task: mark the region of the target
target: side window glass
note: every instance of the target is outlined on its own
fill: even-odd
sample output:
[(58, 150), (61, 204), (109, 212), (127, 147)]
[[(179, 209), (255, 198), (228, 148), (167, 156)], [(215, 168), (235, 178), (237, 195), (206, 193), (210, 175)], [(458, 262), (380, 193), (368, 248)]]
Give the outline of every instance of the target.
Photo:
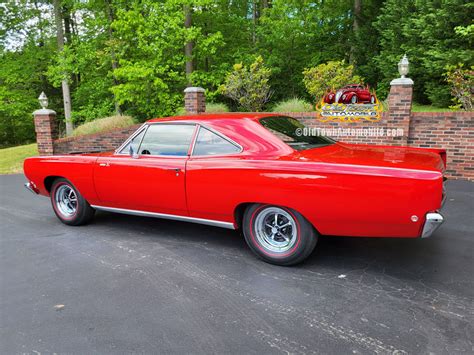
[(178, 156), (185, 156), (187, 155), (195, 128), (195, 125), (185, 124), (151, 124), (146, 132), (139, 149), (139, 154), (144, 155)]
[(134, 153), (137, 153), (138, 147), (146, 130), (146, 128), (145, 128), (137, 135), (131, 140), (129, 141), (125, 147), (120, 150), (119, 154), (130, 154), (130, 147), (132, 147)]
[(207, 129), (201, 126), (200, 128), (193, 151), (193, 155), (198, 156), (217, 155), (234, 154), (240, 152), (240, 148), (228, 141), (222, 137)]

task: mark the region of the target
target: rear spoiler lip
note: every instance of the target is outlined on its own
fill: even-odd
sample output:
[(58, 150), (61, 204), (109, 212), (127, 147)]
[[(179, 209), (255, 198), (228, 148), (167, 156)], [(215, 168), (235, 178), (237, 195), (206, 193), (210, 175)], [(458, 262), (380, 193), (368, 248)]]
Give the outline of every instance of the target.
[(403, 146), (389, 146), (384, 145), (378, 147), (395, 148), (407, 149), (411, 150), (429, 152), (437, 154), (440, 156), (443, 162), (445, 170), (447, 167), (447, 154), (446, 149), (438, 148), (419, 147)]

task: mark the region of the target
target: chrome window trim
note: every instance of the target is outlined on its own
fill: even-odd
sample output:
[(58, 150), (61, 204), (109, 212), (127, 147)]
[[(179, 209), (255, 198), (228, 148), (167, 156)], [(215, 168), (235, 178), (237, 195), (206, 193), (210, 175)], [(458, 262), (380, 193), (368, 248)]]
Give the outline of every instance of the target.
[[(191, 125), (198, 126), (198, 124), (194, 122), (184, 122), (168, 121), (166, 122), (160, 122), (144, 123), (132, 136), (127, 139), (127, 141), (115, 151), (115, 154), (122, 155), (130, 155), (125, 153), (120, 153), (120, 150), (124, 148), (128, 143), (132, 139), (136, 137), (137, 135), (141, 133), (141, 129), (143, 126), (146, 131), (151, 125), (163, 125), (167, 124), (172, 125)], [(176, 156), (167, 155), (141, 154), (138, 153), (138, 157), (143, 156), (155, 157), (166, 158), (188, 158), (189, 156), (188, 154), (184, 155)], [(138, 149), (139, 153), (144, 137), (145, 139), (146, 132), (145, 132), (139, 144)], [(190, 148), (193, 142), (193, 137), (192, 135), (191, 139)], [(189, 153), (189, 147), (188, 150)], [(194, 131), (193, 134), (194, 136)]]
[[(138, 153), (138, 156), (156, 157), (165, 158), (188, 158), (189, 149), (193, 143), (193, 139), (195, 134), (195, 130), (194, 130), (191, 136), (191, 141), (188, 147), (187, 151), (185, 155), (179, 155), (175, 156), (171, 155), (162, 155), (146, 154), (142, 154)], [(194, 122), (184, 122), (169, 121), (165, 122), (155, 122), (148, 124), (148, 126), (155, 125), (193, 125), (196, 127), (198, 124)], [(146, 131), (141, 141), (138, 150), (139, 153), (144, 137), (145, 139)]]
[(144, 123), (118, 148), (114, 151), (114, 154), (119, 155), (128, 155), (130, 154), (121, 153), (120, 151), (125, 148), (126, 145), (133, 139), (142, 132), (142, 131), (147, 129), (148, 128), (148, 124), (146, 123)]
[(193, 217), (169, 214), (151, 212), (139, 210), (124, 209), (120, 208), (101, 206), (95, 205), (91, 205), (92, 208), (99, 210), (118, 213), (149, 217), (168, 219), (195, 223), (213, 226), (225, 228), (230, 229), (235, 229), (234, 223)]
[[(115, 150), (114, 154), (123, 156), (124, 155), (128, 155), (130, 154), (120, 152), (126, 145), (143, 131), (148, 129), (149, 126), (154, 125), (162, 125), (166, 124), (181, 125), (195, 125), (197, 130), (192, 138), (191, 145), (190, 143), (191, 150), (188, 149), (189, 154), (182, 156), (156, 155), (145, 155), (151, 157), (174, 158), (184, 158), (191, 157), (195, 158), (231, 156), (237, 155), (243, 153), (243, 147), (239, 144), (225, 135), (214, 129), (204, 124), (192, 121), (187, 122), (171, 121), (167, 121), (165, 122), (157, 122), (145, 123), (136, 130), (120, 147)], [(219, 136), (233, 145), (237, 147), (239, 151), (235, 153), (214, 155), (194, 155), (194, 150), (201, 127), (206, 129)], [(145, 132), (139, 144), (138, 148), (138, 152), (140, 151), (141, 145), (146, 133), (146, 131)], [(142, 156), (140, 153), (138, 156)]]
[[(199, 124), (199, 129), (195, 137), (192, 148), (190, 156), (194, 158), (209, 157), (213, 157), (232, 156), (240, 154), (243, 152), (243, 147), (239, 144), (218, 131), (214, 129), (200, 123)], [(239, 151), (234, 153), (225, 154), (207, 155), (194, 155), (194, 151), (197, 140), (198, 137), (201, 129), (201, 127), (210, 131), (225, 140), (233, 145), (239, 149)]]

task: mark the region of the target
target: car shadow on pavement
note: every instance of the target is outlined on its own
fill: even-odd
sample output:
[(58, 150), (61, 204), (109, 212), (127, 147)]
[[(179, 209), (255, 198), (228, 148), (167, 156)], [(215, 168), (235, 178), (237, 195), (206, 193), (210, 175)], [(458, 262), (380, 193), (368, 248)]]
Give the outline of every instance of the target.
[[(304, 263), (291, 267), (298, 270), (317, 271), (330, 271), (331, 273), (345, 275), (351, 272), (369, 271), (399, 278), (417, 280), (422, 276), (430, 280), (430, 274), (435, 274), (440, 265), (446, 236), (442, 226), (431, 239), (395, 238), (365, 238), (321, 236), (314, 252)], [(130, 235), (130, 239), (143, 238), (148, 242), (179, 244), (183, 248), (191, 249), (200, 243), (204, 243), (210, 248), (229, 254), (238, 254), (242, 259), (242, 263), (262, 263), (261, 268), (280, 268), (265, 263), (252, 254), (240, 232), (208, 226), (177, 221), (115, 214), (104, 212), (98, 212), (93, 223), (94, 228), (106, 228), (110, 237), (114, 238), (114, 228), (121, 232), (115, 237), (123, 239), (125, 234)]]

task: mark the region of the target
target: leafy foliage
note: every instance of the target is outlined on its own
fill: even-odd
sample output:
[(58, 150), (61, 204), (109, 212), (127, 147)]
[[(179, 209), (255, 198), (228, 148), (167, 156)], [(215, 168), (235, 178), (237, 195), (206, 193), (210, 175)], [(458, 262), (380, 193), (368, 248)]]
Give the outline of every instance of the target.
[(249, 67), (245, 66), (241, 63), (235, 64), (232, 72), (227, 77), (225, 83), (221, 88), (221, 92), (226, 96), (237, 102), (240, 108), (246, 111), (257, 112), (261, 111), (266, 103), (268, 102), (272, 94), (269, 83), (269, 79), (272, 71), (264, 65), (263, 59), (260, 55)]
[(333, 89), (337, 89), (341, 87), (352, 83), (361, 84), (363, 79), (357, 75), (352, 74), (354, 69), (352, 65), (348, 65), (343, 61), (330, 61), (327, 63), (316, 66), (317, 67), (308, 68), (303, 71), (304, 76), (303, 81), (309, 94), (318, 101), (322, 98), (327, 91)]
[(273, 107), (272, 111), (275, 112), (305, 112), (312, 111), (313, 109), (312, 105), (304, 100), (303, 99), (295, 98), (291, 98), (293, 99), (284, 100), (279, 102)]
[(393, 78), (398, 76), (396, 66), (402, 54), (406, 53), (410, 61), (410, 71), (409, 76), (415, 81), (414, 92), (414, 99), (421, 103), (431, 103), (441, 107), (447, 107), (450, 103), (450, 91), (443, 77), (446, 65), (455, 65), (461, 62), (468, 66), (474, 65), (474, 49), (473, 36), (469, 34), (474, 4), (463, 0), (447, 0), (443, 1), (421, 0), (415, 1), (387, 0), (384, 5), (374, 25), (379, 34), (380, 52), (375, 58), (375, 62), (382, 76), (378, 92), (381, 98), (385, 97), (389, 89), (389, 83)]
[(125, 128), (135, 124), (135, 120), (129, 116), (111, 116), (109, 117), (101, 118), (96, 120), (85, 123), (75, 128), (73, 132), (73, 136), (80, 136), (89, 134), (105, 132), (121, 128)]
[(469, 69), (463, 69), (463, 65), (460, 65), (456, 67), (450, 67), (447, 73), (445, 74), (447, 82), (451, 85), (451, 92), (455, 103), (454, 108), (462, 108), (466, 110), (474, 110), (474, 66)]
[(230, 111), (227, 105), (223, 103), (207, 103), (206, 106), (206, 113), (217, 113), (228, 112)]
[[(38, 106), (36, 99), (43, 90), (49, 98), (51, 108), (58, 112), (58, 116), (63, 122), (63, 107), (60, 81), (66, 76), (70, 85), (72, 102), (72, 117), (76, 125), (120, 113), (132, 116), (140, 121), (153, 117), (170, 115), (183, 105), (183, 90), (188, 84), (205, 87), (208, 101), (225, 103), (233, 109), (244, 109), (240, 101), (232, 101), (219, 90), (235, 63), (251, 63), (260, 56), (265, 58), (265, 68), (272, 70), (266, 85), (270, 86), (274, 103), (293, 97), (313, 100), (318, 93), (308, 93), (307, 83), (312, 87), (319, 79), (315, 74), (310, 81), (303, 82), (305, 68), (314, 68), (324, 63), (344, 61), (352, 66), (352, 75), (362, 76), (371, 87), (376, 87), (379, 99), (384, 99), (388, 93), (390, 80), (398, 76), (397, 64), (403, 54), (407, 54), (410, 60), (410, 77), (414, 79), (415, 99), (421, 103), (447, 107), (451, 103), (451, 89), (444, 76), (447, 67), (463, 63), (466, 69), (474, 65), (472, 16), (474, 5), (466, 0), (421, 0), (413, 1), (391, 0), (360, 0), (361, 10), (355, 11), (355, 0), (251, 0), (60, 0), (64, 18), (65, 46), (62, 52), (57, 51), (56, 31), (51, 1), (5, 1), (0, 7), (0, 146), (13, 145), (34, 140), (34, 129), (31, 112)], [(192, 26), (184, 27), (184, 6), (192, 9)], [(191, 58), (184, 57), (184, 45), (192, 41), (193, 47)], [(191, 59), (195, 70), (186, 78), (185, 61)]]

